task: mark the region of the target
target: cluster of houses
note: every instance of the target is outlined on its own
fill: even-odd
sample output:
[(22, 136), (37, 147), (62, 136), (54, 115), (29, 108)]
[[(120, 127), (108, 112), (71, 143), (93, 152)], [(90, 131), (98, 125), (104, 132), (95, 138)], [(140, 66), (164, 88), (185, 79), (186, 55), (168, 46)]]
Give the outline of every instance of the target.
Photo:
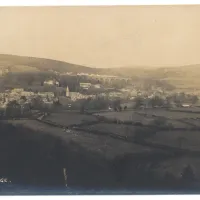
[[(13, 108), (22, 114), (30, 112), (30, 105), (32, 105), (35, 99), (40, 99), (41, 101), (39, 104), (45, 108), (52, 108), (55, 104), (55, 102), (59, 102), (59, 105), (66, 106), (70, 106), (74, 103), (82, 99), (87, 99), (89, 98), (94, 99), (98, 97), (104, 97), (110, 100), (120, 99), (121, 101), (122, 107), (131, 108), (135, 107), (135, 98), (140, 96), (143, 100), (141, 107), (148, 108), (152, 107), (151, 103), (151, 99), (156, 96), (162, 99), (164, 105), (170, 104), (171, 107), (177, 107), (176, 103), (172, 101), (169, 102), (167, 98), (170, 94), (164, 91), (160, 88), (156, 88), (152, 91), (139, 90), (133, 87), (135, 86), (130, 85), (122, 89), (118, 90), (114, 88), (104, 88), (104, 92), (100, 92), (102, 87), (100, 84), (93, 84), (85, 82), (86, 83), (80, 83), (80, 88), (86, 91), (85, 93), (75, 92), (71, 92), (68, 87), (62, 88), (57, 80), (51, 79), (43, 82), (43, 85), (53, 86), (59, 89), (63, 90), (56, 93), (57, 92), (49, 92), (41, 91), (39, 92), (27, 91), (22, 88), (18, 88), (10, 90), (6, 90), (5, 92), (0, 93), (0, 106), (1, 114), (6, 115), (11, 112)], [(90, 94), (86, 92), (91, 88), (95, 88), (98, 94)], [(182, 107), (190, 107), (191, 103), (186, 102), (182, 103)], [(106, 78), (118, 78), (116, 77), (103, 77)]]
[(52, 109), (56, 102), (59, 102), (59, 105), (66, 106), (70, 106), (71, 104), (72, 103), (77, 101), (81, 99), (95, 98), (95, 95), (85, 95), (78, 92), (70, 92), (68, 87), (67, 87), (64, 95), (59, 96), (54, 94), (56, 93), (52, 92), (38, 92), (26, 91), (22, 88), (18, 88), (10, 90), (6, 90), (5, 92), (1, 93), (0, 94), (0, 115), (8, 116), (9, 115), (17, 115), (17, 113), (20, 115), (30, 114), (32, 106), (33, 105), (35, 104), (35, 101), (38, 101), (38, 107), (43, 108)]
[(31, 106), (33, 102), (33, 99), (35, 99), (39, 97), (42, 99), (44, 104), (47, 104), (52, 102), (54, 95), (55, 94), (50, 92), (36, 93), (28, 91), (24, 91), (24, 89), (22, 88), (15, 88), (17, 89), (8, 90), (3, 93), (0, 93), (0, 104), (1, 116), (4, 115), (4, 116), (13, 115), (25, 115), (30, 114), (31, 110)]

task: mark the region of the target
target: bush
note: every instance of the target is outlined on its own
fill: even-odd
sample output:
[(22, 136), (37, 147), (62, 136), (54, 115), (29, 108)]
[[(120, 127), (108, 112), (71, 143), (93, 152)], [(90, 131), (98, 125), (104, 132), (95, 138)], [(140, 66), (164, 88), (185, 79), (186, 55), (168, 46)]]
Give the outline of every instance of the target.
[(190, 183), (190, 182), (195, 180), (195, 175), (193, 170), (191, 166), (189, 165), (187, 165), (183, 170), (183, 172), (181, 174), (181, 179), (183, 182)]

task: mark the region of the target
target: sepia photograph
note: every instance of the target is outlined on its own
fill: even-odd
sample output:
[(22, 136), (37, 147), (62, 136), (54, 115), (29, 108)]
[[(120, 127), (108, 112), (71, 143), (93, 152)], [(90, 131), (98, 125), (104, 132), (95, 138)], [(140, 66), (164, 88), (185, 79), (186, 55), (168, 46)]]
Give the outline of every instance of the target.
[(1, 26), (0, 35), (0, 195), (91, 195), (164, 194), (195, 194), (200, 193), (200, 5), (132, 5), (128, 6), (72, 6), (0, 7), (0, 22)]

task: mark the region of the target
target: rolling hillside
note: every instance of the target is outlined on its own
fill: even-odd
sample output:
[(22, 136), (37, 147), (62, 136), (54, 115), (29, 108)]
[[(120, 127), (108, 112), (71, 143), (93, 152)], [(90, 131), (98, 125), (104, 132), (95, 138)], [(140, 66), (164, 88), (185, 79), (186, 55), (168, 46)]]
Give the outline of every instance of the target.
[(12, 72), (13, 71), (15, 66), (24, 66), (21, 71), (26, 70), (28, 70), (28, 68), (35, 68), (35, 71), (43, 71), (52, 70), (60, 72), (92, 72), (95, 70), (94, 69), (87, 67), (82, 66), (54, 60), (41, 58), (29, 57), (22, 56), (10, 55), (0, 54), (0, 66), (8, 67), (11, 71)]
[(14, 73), (34, 73), (38, 74), (41, 73), (45, 73), (51, 70), (63, 73), (64, 72), (71, 72), (76, 73), (80, 72), (87, 73), (94, 73), (112, 75), (117, 75), (126, 77), (130, 77), (137, 81), (146, 80), (160, 80), (165, 81), (170, 84), (179, 88), (189, 89), (192, 88), (200, 88), (200, 64), (176, 67), (162, 67), (158, 68), (137, 66), (119, 68), (94, 68), (78, 65), (56, 60), (41, 58), (30, 57), (11, 55), (0, 54), (0, 71), (8, 71)]

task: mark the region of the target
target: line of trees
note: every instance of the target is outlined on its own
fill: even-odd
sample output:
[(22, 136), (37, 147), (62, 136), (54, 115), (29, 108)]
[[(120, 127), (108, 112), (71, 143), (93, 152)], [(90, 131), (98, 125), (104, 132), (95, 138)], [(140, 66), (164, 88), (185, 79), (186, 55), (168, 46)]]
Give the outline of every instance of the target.
[[(198, 101), (199, 100), (197, 96), (195, 95), (193, 95), (181, 93), (182, 94), (174, 94), (170, 96), (167, 97), (166, 100), (158, 96), (154, 96), (154, 97), (148, 99), (148, 103), (147, 100), (147, 99), (141, 96), (139, 96), (134, 99), (135, 103), (135, 108), (138, 108), (142, 106), (145, 106), (145, 104), (151, 107), (157, 107), (155, 106), (161, 107), (166, 106), (164, 107), (169, 107), (171, 106), (171, 102), (174, 102), (177, 106), (181, 106), (182, 104), (183, 103), (188, 102), (186, 103), (196, 104)], [(146, 103), (145, 102), (146, 100)]]

